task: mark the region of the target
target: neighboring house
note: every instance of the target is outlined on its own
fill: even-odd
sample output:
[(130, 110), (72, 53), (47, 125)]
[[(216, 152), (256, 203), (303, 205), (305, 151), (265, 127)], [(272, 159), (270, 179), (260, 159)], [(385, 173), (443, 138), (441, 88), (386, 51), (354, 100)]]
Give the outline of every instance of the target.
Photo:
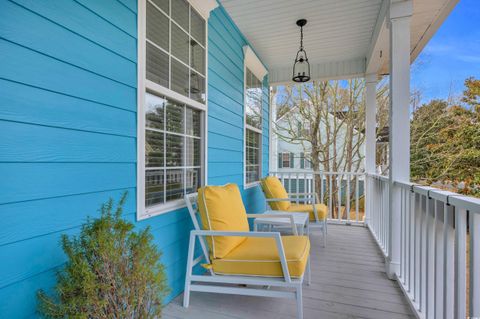
[[(286, 140), (292, 137), (287, 128), (291, 125), (298, 131), (304, 131), (303, 135), (309, 135), (308, 128), (303, 124), (304, 120), (294, 113), (296, 108), (293, 108), (288, 119), (286, 114), (279, 118), (274, 126), (278, 130), (278, 134), (272, 133), (272, 151), (271, 155), (272, 159), (271, 163), (272, 169), (281, 172), (295, 171), (302, 172), (307, 172), (312, 170), (310, 155), (310, 151), (311, 147), (309, 142), (297, 143), (292, 143)], [(345, 141), (346, 125), (338, 132), (337, 146), (337, 150), (340, 154)], [(364, 144), (360, 148), (361, 157), (364, 157)], [(363, 171), (364, 165), (362, 159), (358, 171)], [(324, 132), (325, 123), (321, 124), (320, 132)], [(334, 115), (330, 113), (329, 120), (334, 121)], [(344, 161), (339, 161), (340, 166), (344, 165)], [(358, 156), (355, 156), (353, 161), (358, 161)], [(320, 171), (325, 171), (321, 163)]]

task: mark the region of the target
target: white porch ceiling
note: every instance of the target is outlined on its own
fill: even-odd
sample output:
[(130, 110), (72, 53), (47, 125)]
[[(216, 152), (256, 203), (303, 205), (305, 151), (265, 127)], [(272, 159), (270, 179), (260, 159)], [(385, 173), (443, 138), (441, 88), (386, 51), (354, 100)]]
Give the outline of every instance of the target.
[[(250, 42), (261, 59), (266, 65), (269, 71), (270, 81), (274, 83), (288, 82), (291, 78), (293, 61), (299, 46), (300, 29), (295, 23), (299, 18), (306, 18), (308, 22), (304, 29), (304, 46), (307, 52), (312, 69), (312, 78), (343, 78), (362, 75), (367, 71), (383, 73), (388, 72), (388, 33), (385, 21), (387, 0), (219, 0), (239, 28)], [(416, 57), (459, 0), (414, 0), (414, 14), (412, 18), (412, 60)]]

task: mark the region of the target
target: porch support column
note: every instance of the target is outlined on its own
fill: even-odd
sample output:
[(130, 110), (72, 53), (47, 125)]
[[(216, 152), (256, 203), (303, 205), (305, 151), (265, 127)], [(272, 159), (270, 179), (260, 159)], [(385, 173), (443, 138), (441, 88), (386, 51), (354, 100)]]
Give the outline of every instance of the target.
[(376, 174), (376, 106), (377, 108), (376, 98), (377, 74), (366, 74), (365, 78), (366, 86), (366, 107), (365, 130), (365, 171), (367, 175), (365, 179), (366, 183), (365, 221), (366, 226), (370, 223), (372, 194), (372, 190), (371, 179), (368, 174)]
[(275, 123), (276, 123), (277, 113), (276, 97), (277, 91), (277, 87), (275, 86), (270, 89), (270, 97), (269, 126), (269, 172), (277, 172), (279, 168), (278, 164), (277, 139)]
[(409, 116), (410, 88), (410, 22), (413, 10), (412, 0), (400, 1), (392, 0), (389, 13), (390, 47), (390, 82), (389, 137), (389, 230), (388, 254), (386, 264), (386, 272), (390, 279), (394, 279), (399, 274), (400, 266), (400, 252), (401, 206), (400, 189), (394, 186), (394, 181), (410, 182), (410, 120)]

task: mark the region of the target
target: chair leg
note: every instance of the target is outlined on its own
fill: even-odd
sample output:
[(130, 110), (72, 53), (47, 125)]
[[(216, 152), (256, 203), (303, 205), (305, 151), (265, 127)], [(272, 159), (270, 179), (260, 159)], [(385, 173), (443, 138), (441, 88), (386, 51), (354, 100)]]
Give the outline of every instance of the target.
[(188, 281), (188, 285), (186, 280), (185, 287), (183, 301), (183, 306), (184, 308), (188, 308), (189, 307), (190, 289), (190, 281)]
[(303, 319), (303, 306), (302, 291), (302, 287), (300, 284), (300, 286), (296, 288), (296, 292), (297, 310), (297, 319)]
[(189, 304), (190, 294), (190, 289), (192, 270), (193, 259), (195, 244), (195, 236), (192, 234), (190, 234), (189, 248), (188, 253), (187, 259), (186, 274), (184, 292), (183, 307), (188, 308)]

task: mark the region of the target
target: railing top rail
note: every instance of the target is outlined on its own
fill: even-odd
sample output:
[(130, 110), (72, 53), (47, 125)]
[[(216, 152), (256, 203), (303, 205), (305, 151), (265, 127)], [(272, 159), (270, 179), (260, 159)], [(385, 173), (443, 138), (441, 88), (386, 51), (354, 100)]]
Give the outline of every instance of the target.
[(456, 207), (463, 208), (471, 212), (480, 213), (480, 199), (446, 190), (442, 190), (434, 187), (421, 185), (409, 182), (395, 181), (394, 184), (401, 187), (410, 189), (412, 192), (426, 196), (430, 198), (435, 199)]
[(472, 197), (459, 194), (455, 194), (448, 197), (448, 203), (457, 207), (461, 207), (464, 208), (472, 213), (480, 213), (480, 199)]
[(389, 181), (389, 177), (384, 175), (368, 173), (366, 175), (369, 177), (385, 182), (388, 182)]
[(326, 175), (349, 175), (362, 176), (367, 174), (364, 172), (348, 172), (340, 171), (336, 172), (328, 171), (305, 171), (287, 170), (285, 171), (269, 171), (269, 174), (305, 174)]

